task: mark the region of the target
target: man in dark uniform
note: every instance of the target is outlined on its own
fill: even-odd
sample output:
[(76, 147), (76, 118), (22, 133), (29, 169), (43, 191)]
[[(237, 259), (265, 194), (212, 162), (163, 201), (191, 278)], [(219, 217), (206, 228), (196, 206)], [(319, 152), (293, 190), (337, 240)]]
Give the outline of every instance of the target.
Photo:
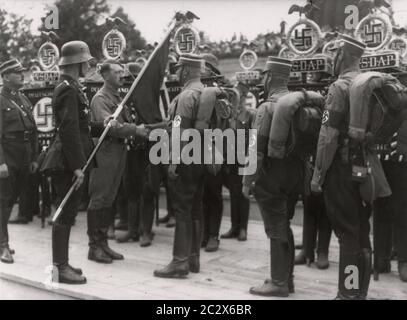
[(55, 140), (49, 150), (41, 171), (52, 171), (52, 180), (56, 191), (57, 205), (61, 202), (70, 188), (74, 177), (75, 190), (63, 209), (61, 214), (52, 227), (52, 241), (53, 263), (57, 270), (59, 283), (76, 284), (86, 284), (86, 278), (82, 276), (82, 270), (69, 265), (69, 240), (71, 228), (75, 220), (82, 197), (85, 174), (82, 170), (92, 150), (93, 145), (90, 134), (89, 103), (79, 83), (79, 77), (83, 77), (89, 69), (89, 61), (93, 58), (90, 53), (88, 45), (81, 41), (71, 41), (62, 46), (59, 64), (61, 72), (59, 82), (55, 88), (52, 100), (53, 109), (57, 131)]
[[(289, 222), (294, 212), (295, 203), (299, 193), (298, 189), (301, 184), (304, 174), (303, 163), (301, 159), (291, 156), (278, 159), (268, 157), (269, 138), (274, 110), (280, 98), (289, 93), (287, 86), (292, 65), (290, 60), (273, 57), (268, 57), (264, 91), (268, 92), (268, 100), (260, 106), (257, 112), (254, 127), (257, 131), (257, 170), (255, 176), (244, 176), (243, 193), (248, 198), (250, 188), (254, 187), (254, 194), (261, 210), (267, 236), (270, 240), (271, 278), (266, 280), (262, 286), (250, 288), (250, 293), (257, 295), (286, 297), (294, 291), (293, 278), (294, 241)], [(295, 198), (295, 201), (290, 200)]]
[[(366, 45), (346, 35), (342, 36), (333, 50), (337, 50), (334, 62), (334, 72), (339, 78), (329, 89), (319, 139), (314, 173), (311, 185), (312, 192), (320, 193), (324, 187), (324, 194), (327, 211), (332, 227), (338, 238), (340, 247), (338, 292), (337, 299), (366, 299), (371, 271), (371, 248), (369, 236), (369, 218), (370, 212), (369, 208), (364, 206), (359, 190), (358, 184), (352, 179), (352, 165), (349, 160), (349, 143), (348, 132), (350, 107), (349, 88), (351, 83), (360, 72), (359, 61), (364, 52)], [(347, 277), (355, 276), (357, 283), (353, 283)]]
[[(112, 263), (113, 260), (120, 260), (124, 259), (123, 255), (119, 254), (111, 249), (108, 245), (107, 233), (111, 221), (113, 207), (112, 207), (122, 180), (124, 171), (126, 167), (127, 155), (127, 147), (124, 139), (136, 136), (147, 137), (147, 131), (143, 125), (138, 126), (132, 122), (129, 111), (126, 106), (116, 119), (116, 125), (110, 129), (96, 156), (97, 167), (90, 173), (89, 188), (90, 200), (88, 210), (88, 222), (89, 250), (88, 259), (102, 263)], [(124, 76), (124, 67), (115, 60), (107, 60), (101, 65), (100, 72), (104, 80), (104, 85), (96, 94), (93, 98), (91, 104), (91, 119), (95, 122), (106, 122), (114, 113), (121, 100), (119, 89), (123, 84)]]
[(38, 153), (38, 142), (37, 131), (35, 121), (31, 113), (32, 107), (28, 99), (18, 90), (22, 88), (24, 81), (24, 77), (23, 73), (24, 69), (19, 61), (14, 58), (5, 62), (0, 65), (0, 74), (2, 78), (4, 86), (0, 94), (0, 261), (6, 263), (13, 263), (12, 251), (9, 247), (8, 223), (13, 206), (19, 196), (21, 196), (22, 187), (27, 184), (29, 172), (34, 173), (38, 167), (36, 160)]
[[(172, 163), (169, 166), (169, 188), (176, 220), (175, 232), (173, 248), (173, 258), (169, 265), (162, 269), (154, 271), (154, 276), (166, 278), (183, 278), (187, 276), (190, 271), (196, 273), (200, 271), (199, 257), (201, 241), (202, 201), (204, 182), (204, 168), (202, 164), (185, 164), (181, 161), (179, 165)], [(172, 135), (176, 131), (181, 136), (184, 131), (188, 129), (194, 128), (194, 124), (197, 114), (200, 100), (200, 96), (204, 88), (200, 80), (203, 64), (203, 60), (199, 56), (191, 54), (185, 54), (180, 57), (178, 65), (179, 81), (183, 87), (181, 92), (174, 100), (171, 106), (170, 114), (173, 121)], [(180, 151), (187, 142), (181, 141)], [(174, 154), (172, 158), (178, 158), (179, 155)]]
[(375, 204), (374, 219), (375, 224), (374, 229), (375, 244), (374, 245), (376, 265), (378, 273), (386, 273), (391, 272), (391, 255), (393, 246), (397, 254), (399, 278), (402, 282), (407, 282), (407, 199), (406, 195), (407, 187), (407, 120), (404, 120), (402, 126), (389, 144), (381, 147), (379, 151), (380, 152), (382, 165), (388, 181), (392, 190), (392, 196), (378, 199)]
[[(203, 200), (203, 232), (202, 247), (205, 247), (205, 252), (214, 252), (218, 250), (219, 244), (219, 233), (223, 209), (223, 198), (222, 194), (223, 184), (223, 175), (220, 171), (218, 175), (206, 174), (204, 187)], [(218, 69), (218, 59), (215, 55), (208, 53), (201, 55), (205, 63), (205, 70), (202, 74), (202, 78), (209, 78), (220, 75), (220, 71)]]
[[(247, 241), (247, 230), (249, 217), (250, 201), (242, 193), (242, 184), (243, 176), (238, 174), (239, 164), (235, 164), (225, 165), (224, 171), (225, 173), (226, 186), (228, 187), (230, 194), (231, 216), (231, 229), (220, 237), (226, 239), (231, 238), (236, 238), (240, 241)], [(245, 130), (246, 132), (245, 137), (247, 137), (244, 147), (248, 146), (248, 133), (254, 122), (256, 111), (246, 107), (246, 98), (250, 88), (242, 83), (238, 83), (236, 87), (239, 94), (239, 102), (237, 108), (233, 113), (232, 119), (230, 119), (230, 127), (236, 131), (239, 130)], [(238, 143), (242, 143), (242, 141), (238, 141)]]

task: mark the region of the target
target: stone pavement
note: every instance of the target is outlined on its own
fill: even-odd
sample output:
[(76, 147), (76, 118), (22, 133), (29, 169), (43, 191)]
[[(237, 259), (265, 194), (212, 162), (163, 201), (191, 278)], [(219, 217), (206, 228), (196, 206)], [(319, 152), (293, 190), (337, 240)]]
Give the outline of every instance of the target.
[[(245, 300), (262, 298), (251, 295), (247, 292), (251, 286), (261, 284), (269, 274), (268, 242), (261, 222), (250, 220), (247, 241), (242, 243), (235, 240), (222, 240), (218, 251), (214, 253), (207, 253), (202, 250), (201, 257), (201, 273), (189, 275), (188, 279), (179, 280), (153, 278), (153, 270), (164, 266), (171, 260), (173, 229), (168, 229), (163, 226), (153, 228), (156, 234), (152, 247), (141, 248), (138, 243), (119, 244), (110, 240), (111, 247), (125, 255), (125, 260), (108, 265), (98, 264), (87, 260), (86, 213), (80, 213), (71, 235), (70, 256), (71, 264), (82, 268), (88, 280), (88, 284), (77, 286), (60, 285), (57, 290), (45, 285), (47, 277), (46, 267), (51, 264), (51, 227), (40, 228), (39, 218), (29, 225), (10, 225), (11, 245), (16, 251), (14, 264), (10, 265), (0, 263), (0, 277), (36, 288), (47, 290), (54, 290), (55, 294), (82, 299), (240, 299)], [(337, 240), (333, 236), (330, 255), (331, 267), (324, 271), (318, 270), (314, 265), (310, 267), (298, 266), (295, 270), (296, 293), (289, 299), (332, 299), (336, 293), (338, 250)], [(378, 282), (372, 281), (369, 298), (378, 299), (407, 299), (407, 284), (400, 281), (396, 272), (396, 266), (393, 262), (391, 274), (381, 275)], [(301, 226), (293, 226), (296, 243), (301, 243)], [(226, 216), (222, 223), (222, 232), (227, 230), (231, 222)]]

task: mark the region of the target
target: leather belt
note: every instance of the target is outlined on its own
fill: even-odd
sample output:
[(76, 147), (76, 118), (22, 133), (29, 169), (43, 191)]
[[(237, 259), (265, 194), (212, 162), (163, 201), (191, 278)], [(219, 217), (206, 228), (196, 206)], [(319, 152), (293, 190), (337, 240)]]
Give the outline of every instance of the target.
[(30, 141), (31, 137), (31, 136), (33, 133), (33, 131), (18, 131), (16, 132), (4, 133), (2, 136), (3, 139), (15, 140), (22, 141)]

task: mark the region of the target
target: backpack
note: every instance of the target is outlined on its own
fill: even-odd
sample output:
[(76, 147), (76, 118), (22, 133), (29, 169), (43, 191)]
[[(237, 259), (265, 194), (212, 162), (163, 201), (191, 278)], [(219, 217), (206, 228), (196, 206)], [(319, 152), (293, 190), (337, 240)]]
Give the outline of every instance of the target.
[(293, 155), (305, 157), (315, 152), (317, 145), (321, 123), (324, 100), (323, 96), (316, 92), (304, 90), (300, 92), (292, 92), (280, 98), (275, 109), (270, 130), (268, 150), (268, 156), (274, 158), (282, 159), (289, 155)]

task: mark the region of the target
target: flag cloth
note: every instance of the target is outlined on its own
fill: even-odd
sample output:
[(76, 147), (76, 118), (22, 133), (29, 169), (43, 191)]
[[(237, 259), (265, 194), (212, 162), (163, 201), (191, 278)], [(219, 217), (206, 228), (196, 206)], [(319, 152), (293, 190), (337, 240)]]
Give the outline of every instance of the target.
[(163, 121), (160, 109), (160, 90), (161, 90), (167, 64), (169, 52), (170, 36), (168, 36), (163, 42), (150, 62), (141, 78), (132, 95), (129, 102), (134, 104), (137, 114), (137, 115), (142, 123), (151, 124)]

